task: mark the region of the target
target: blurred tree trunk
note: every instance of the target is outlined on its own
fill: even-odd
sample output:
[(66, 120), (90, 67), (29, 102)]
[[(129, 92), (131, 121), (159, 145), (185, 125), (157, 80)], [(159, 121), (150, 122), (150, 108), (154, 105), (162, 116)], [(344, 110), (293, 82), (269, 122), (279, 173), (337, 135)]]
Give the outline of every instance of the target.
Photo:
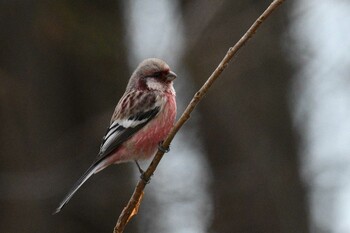
[[(289, 85), (293, 72), (282, 47), (284, 30), (289, 26), (286, 11), (289, 5), (285, 4), (264, 24), (252, 40), (240, 52), (234, 62), (225, 71), (222, 78), (217, 82), (200, 105), (203, 136), (214, 178), (212, 186), (214, 201), (214, 218), (211, 232), (258, 232), (281, 233), (308, 232), (308, 222), (306, 194), (300, 178), (297, 152), (298, 144), (298, 137), (292, 125), (288, 100)], [(271, 1), (226, 1), (201, 1), (183, 2), (186, 30), (189, 37), (187, 59), (187, 64), (198, 84), (200, 86), (216, 67), (230, 46), (234, 44)]]
[[(49, 232), (56, 228), (61, 232), (111, 232), (116, 219), (116, 214), (121, 211), (133, 187), (122, 178), (127, 176), (126, 165), (116, 169), (109, 169), (103, 174), (98, 174), (80, 190), (60, 215), (50, 216), (52, 212), (63, 196), (95, 158), (98, 151), (101, 138), (108, 124), (116, 102), (123, 93), (130, 73), (127, 69), (124, 47), (124, 33), (121, 8), (117, 1), (95, 1), (4, 1), (0, 3), (1, 31), (0, 47), (1, 51), (0, 83), (1, 123), (0, 135), (1, 165), (1, 192), (0, 199), (1, 205), (0, 220), (3, 232)], [(136, 232), (133, 227), (129, 226), (130, 230)]]

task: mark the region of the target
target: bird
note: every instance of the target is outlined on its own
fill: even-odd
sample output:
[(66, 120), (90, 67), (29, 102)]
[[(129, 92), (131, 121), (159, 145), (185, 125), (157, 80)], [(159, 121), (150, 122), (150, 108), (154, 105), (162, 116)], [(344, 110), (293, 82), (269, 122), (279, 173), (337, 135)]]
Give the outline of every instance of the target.
[(93, 175), (110, 165), (124, 162), (135, 161), (141, 173), (143, 172), (137, 161), (151, 158), (156, 152), (158, 148), (164, 150), (160, 145), (174, 125), (176, 116), (176, 93), (173, 84), (173, 80), (178, 76), (172, 71), (171, 71), (168, 64), (162, 60), (157, 58), (148, 58), (141, 62), (132, 74), (127, 85), (125, 92), (116, 106), (111, 118), (110, 124), (102, 140), (99, 152), (96, 158), (91, 165), (81, 177), (73, 186), (52, 214), (57, 214), (63, 208), (82, 185)]

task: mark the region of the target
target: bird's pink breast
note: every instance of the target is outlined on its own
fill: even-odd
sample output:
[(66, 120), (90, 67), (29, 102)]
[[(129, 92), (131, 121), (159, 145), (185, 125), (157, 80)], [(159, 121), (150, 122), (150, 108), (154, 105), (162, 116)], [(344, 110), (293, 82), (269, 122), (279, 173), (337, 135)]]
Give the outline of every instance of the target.
[(176, 108), (175, 95), (167, 94), (163, 97), (167, 98), (167, 100), (162, 111), (143, 128), (139, 131), (123, 144), (109, 157), (105, 163), (105, 167), (113, 163), (119, 163), (128, 161), (137, 159), (135, 160), (147, 159), (154, 155), (158, 147), (159, 142), (163, 141), (170, 131), (174, 124), (175, 119), (176, 115)]

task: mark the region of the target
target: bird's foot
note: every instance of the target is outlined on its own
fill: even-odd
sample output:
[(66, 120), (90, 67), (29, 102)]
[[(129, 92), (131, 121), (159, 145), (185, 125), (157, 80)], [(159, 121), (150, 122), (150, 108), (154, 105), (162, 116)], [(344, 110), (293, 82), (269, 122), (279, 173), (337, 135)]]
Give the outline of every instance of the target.
[(170, 151), (170, 147), (165, 148), (163, 145), (163, 141), (161, 141), (160, 143), (159, 141), (158, 148), (159, 150), (164, 153), (168, 153)]
[(142, 180), (147, 184), (149, 184), (151, 179), (151, 177), (146, 178), (145, 173), (145, 172), (140, 175), (140, 177), (141, 181)]

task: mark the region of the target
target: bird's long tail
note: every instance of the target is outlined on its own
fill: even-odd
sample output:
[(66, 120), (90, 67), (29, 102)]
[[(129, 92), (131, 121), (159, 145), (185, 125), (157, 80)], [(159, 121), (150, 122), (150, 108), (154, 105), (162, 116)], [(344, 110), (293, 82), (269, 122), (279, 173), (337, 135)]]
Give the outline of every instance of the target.
[(74, 185), (62, 201), (58, 207), (52, 214), (56, 214), (61, 211), (61, 210), (68, 202), (81, 186), (95, 173), (100, 169), (99, 163), (94, 163), (94, 164), (90, 166), (87, 170)]

